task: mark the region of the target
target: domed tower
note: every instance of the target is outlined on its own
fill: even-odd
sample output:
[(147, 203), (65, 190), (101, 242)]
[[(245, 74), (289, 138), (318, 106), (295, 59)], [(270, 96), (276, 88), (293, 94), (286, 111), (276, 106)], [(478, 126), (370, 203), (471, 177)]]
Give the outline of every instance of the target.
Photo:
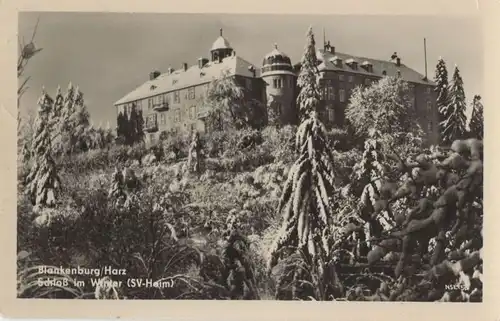
[(233, 49), (230, 45), (228, 41), (223, 36), (223, 31), (224, 30), (220, 29), (220, 35), (215, 41), (212, 46), (210, 51), (211, 57), (211, 61), (214, 62), (220, 62), (224, 58), (232, 55), (233, 51)]
[(261, 72), (261, 77), (266, 83), (266, 92), (269, 118), (270, 122), (278, 122), (282, 124), (296, 123), (295, 93), (296, 83), (296, 78), (290, 58), (284, 53), (278, 50), (277, 43), (274, 49), (264, 57)]

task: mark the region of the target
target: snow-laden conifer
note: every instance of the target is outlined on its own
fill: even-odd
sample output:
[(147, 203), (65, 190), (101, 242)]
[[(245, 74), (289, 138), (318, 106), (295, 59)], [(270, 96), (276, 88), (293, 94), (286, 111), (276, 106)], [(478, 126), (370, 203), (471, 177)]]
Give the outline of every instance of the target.
[(473, 99), (472, 106), (472, 113), (471, 118), (469, 124), (469, 128), (471, 136), (478, 139), (483, 139), (484, 131), (483, 105), (481, 101), (481, 96), (475, 95)]
[[(314, 36), (310, 28), (307, 35), (307, 46), (302, 61), (301, 80), (301, 92), (298, 99), (299, 105), (304, 117), (296, 133), (296, 145), (300, 154), (289, 172), (277, 210), (283, 217), (282, 227), (276, 239), (271, 248), (268, 269), (271, 270), (279, 260), (285, 258), (289, 253), (284, 254), (289, 249), (301, 255), (315, 272), (316, 277), (312, 277), (314, 296), (318, 299), (325, 299), (331, 294), (328, 287), (332, 282), (332, 267), (329, 260), (330, 242), (330, 228), (332, 212), (333, 178), (333, 157), (327, 143), (325, 127), (318, 117), (316, 110), (319, 100), (319, 96), (314, 69), (315, 56), (310, 54), (315, 52), (314, 43)], [(308, 278), (298, 266), (293, 277), (295, 282)], [(301, 287), (296, 283), (296, 289)]]
[(465, 92), (464, 94), (463, 82), (458, 68), (456, 65), (454, 72), (450, 92), (450, 100), (447, 107), (442, 114), (447, 117), (441, 122), (441, 127), (443, 128), (442, 135), (442, 139), (445, 144), (450, 144), (455, 140), (464, 138), (466, 131), (466, 117), (465, 113), (466, 109)]
[(301, 70), (297, 80), (297, 84), (300, 90), (297, 100), (297, 104), (299, 107), (299, 114), (301, 122), (305, 118), (309, 117), (310, 112), (315, 110), (321, 98), (317, 78), (318, 68), (317, 70), (318, 60), (316, 54), (315, 41), (312, 28), (309, 28), (307, 35), (307, 41), (301, 61)]
[(56, 166), (51, 154), (52, 152), (51, 137), (49, 123), (49, 117), (51, 113), (51, 109), (54, 101), (44, 90), (38, 102), (38, 112), (36, 121), (34, 134), (31, 147), (32, 151), (32, 157), (34, 161), (30, 172), (27, 178), (26, 192), (29, 194), (34, 205), (51, 207), (55, 206), (58, 188), (60, 188), (60, 181), (57, 172)]
[(449, 102), (449, 90), (448, 73), (445, 61), (440, 57), (436, 66), (435, 79), (436, 86), (435, 90), (437, 94), (437, 98), (436, 103), (440, 122), (439, 127), (439, 131), (442, 136), (444, 131), (444, 127), (442, 126), (442, 122), (449, 118), (450, 113), (448, 108)]

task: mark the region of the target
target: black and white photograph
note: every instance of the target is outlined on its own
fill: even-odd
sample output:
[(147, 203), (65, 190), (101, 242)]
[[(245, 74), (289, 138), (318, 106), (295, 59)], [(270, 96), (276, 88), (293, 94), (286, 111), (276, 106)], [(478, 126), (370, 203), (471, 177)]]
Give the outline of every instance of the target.
[(259, 300), (294, 301), (483, 302), (483, 231), (484, 43), (480, 16), (406, 15), (265, 14), (126, 12), (64, 12), (36, 11), (19, 13), (17, 43), (17, 299), (152, 300)]

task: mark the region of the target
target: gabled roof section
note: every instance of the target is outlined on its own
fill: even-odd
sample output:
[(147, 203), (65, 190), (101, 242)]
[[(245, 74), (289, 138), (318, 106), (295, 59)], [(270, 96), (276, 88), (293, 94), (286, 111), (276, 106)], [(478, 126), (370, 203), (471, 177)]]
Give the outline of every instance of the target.
[(247, 77), (254, 77), (253, 73), (249, 68), (252, 64), (240, 57), (236, 56), (231, 56), (223, 59), (222, 62), (208, 62), (201, 70), (197, 64), (190, 67), (185, 71), (181, 69), (173, 71), (171, 74), (163, 73), (155, 79), (146, 82), (114, 103), (114, 105), (118, 105), (131, 102), (164, 93), (210, 82), (219, 77), (223, 70), (227, 70), (230, 75), (235, 75)]
[[(398, 66), (393, 62), (363, 57), (359, 57), (339, 52), (331, 53), (320, 48), (317, 52), (317, 58), (322, 61), (318, 68), (321, 71), (326, 70), (339, 71), (343, 70), (349, 72), (366, 75), (370, 75), (378, 77), (384, 77), (383, 72), (385, 71), (387, 76), (396, 76), (398, 71), (400, 71), (402, 77), (405, 81), (415, 83), (431, 85), (436, 85), (431, 79), (425, 80), (423, 75), (403, 64)], [(336, 66), (334, 63), (335, 58), (339, 58), (346, 62), (348, 61), (363, 62), (361, 65), (366, 65), (366, 63), (372, 63), (372, 70), (370, 73), (361, 66), (356, 69), (351, 68), (349, 65), (343, 64), (341, 68)]]

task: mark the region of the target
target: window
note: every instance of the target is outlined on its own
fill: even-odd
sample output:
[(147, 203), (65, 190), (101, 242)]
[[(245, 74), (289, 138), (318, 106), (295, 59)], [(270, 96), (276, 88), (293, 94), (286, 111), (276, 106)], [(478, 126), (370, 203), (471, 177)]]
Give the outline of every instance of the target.
[(190, 108), (189, 115), (190, 119), (195, 119), (196, 117), (196, 106), (191, 106)]
[(289, 81), (289, 88), (294, 88), (294, 78), (292, 77), (288, 77)]
[(273, 82), (274, 88), (278, 88), (278, 89), (283, 87), (282, 79), (280, 78), (276, 78), (272, 80), (274, 81)]
[(364, 83), (365, 83), (366, 86), (370, 86), (371, 84), (371, 79), (367, 79), (369, 78), (365, 79)]
[(326, 98), (326, 91), (327, 89), (324, 85), (319, 88), (320, 98), (321, 100), (325, 100)]
[(431, 92), (431, 87), (426, 87), (426, 94), (430, 94)]
[(153, 100), (154, 99), (150, 98), (148, 100), (148, 110), (151, 110), (153, 107)]
[(426, 103), (427, 107), (427, 110), (430, 114), (432, 111), (432, 105), (431, 101), (427, 101)]
[(339, 81), (344, 81), (344, 77), (345, 78), (343, 74), (340, 74), (339, 77)]
[(193, 122), (190, 126), (190, 131), (192, 132), (196, 131), (196, 124), (194, 123)]
[(138, 111), (141, 110), (142, 112), (142, 102), (143, 101), (139, 100), (135, 102), (136, 106), (136, 110)]
[(174, 94), (174, 103), (180, 103), (180, 98), (179, 91), (175, 91)]
[(433, 125), (432, 121), (429, 121), (428, 126), (428, 130), (430, 134), (433, 130)]
[(339, 89), (339, 98), (340, 102), (345, 102), (345, 90), (343, 89)]
[(195, 87), (192, 87), (188, 89), (188, 98), (191, 100), (195, 99)]
[(327, 110), (328, 114), (328, 120), (331, 122), (333, 122), (335, 118), (335, 115), (333, 106), (329, 105)]
[(160, 123), (161, 125), (165, 125), (166, 123), (166, 116), (163, 112), (160, 116)]
[(156, 140), (154, 139), (156, 138), (154, 133), (151, 133), (150, 136), (150, 140), (151, 144), (154, 144)]
[(250, 79), (245, 79), (246, 84), (246, 88), (250, 91), (252, 90), (252, 80)]
[(276, 110), (276, 114), (279, 116), (281, 116), (282, 112), (282, 104), (279, 102), (278, 102), (275, 104), (276, 108), (275, 106)]
[(328, 100), (333, 101), (335, 100), (335, 88), (331, 86), (330, 86), (326, 89), (328, 89)]
[(348, 82), (352, 83), (354, 80), (354, 76), (350, 75), (348, 77)]
[(178, 108), (176, 111), (175, 109), (174, 118), (174, 122), (180, 122), (181, 117), (180, 112), (180, 111)]

